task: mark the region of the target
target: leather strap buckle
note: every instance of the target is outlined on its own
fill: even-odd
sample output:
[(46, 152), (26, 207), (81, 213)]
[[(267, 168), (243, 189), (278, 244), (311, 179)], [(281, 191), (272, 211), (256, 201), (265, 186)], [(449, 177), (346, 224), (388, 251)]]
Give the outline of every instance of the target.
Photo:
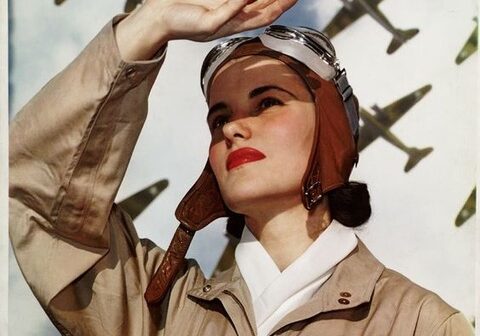
[(304, 192), (304, 194), (306, 197), (307, 204), (306, 205), (307, 210), (310, 210), (322, 199), (323, 195), (321, 191), (321, 183), (320, 181), (316, 181), (307, 188)]

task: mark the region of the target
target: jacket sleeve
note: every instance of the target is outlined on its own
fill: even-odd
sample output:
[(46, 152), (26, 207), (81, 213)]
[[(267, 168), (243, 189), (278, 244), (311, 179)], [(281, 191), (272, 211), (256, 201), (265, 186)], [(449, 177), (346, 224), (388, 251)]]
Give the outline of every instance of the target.
[(104, 28), (69, 66), (47, 83), (35, 97), (17, 114), (10, 127), (10, 235), (15, 254), (23, 274), (41, 305), (63, 334), (88, 335), (146, 335), (153, 326), (143, 299), (143, 292), (153, 272), (161, 261), (163, 251), (149, 242), (138, 239), (130, 218), (119, 209), (113, 202), (140, 131), (146, 117), (148, 96), (164, 57), (164, 53), (155, 60), (129, 63), (121, 60), (114, 36), (115, 19)]
[(432, 335), (435, 336), (474, 336), (474, 331), (471, 324), (467, 320), (463, 314), (459, 312), (457, 312), (448, 317)]

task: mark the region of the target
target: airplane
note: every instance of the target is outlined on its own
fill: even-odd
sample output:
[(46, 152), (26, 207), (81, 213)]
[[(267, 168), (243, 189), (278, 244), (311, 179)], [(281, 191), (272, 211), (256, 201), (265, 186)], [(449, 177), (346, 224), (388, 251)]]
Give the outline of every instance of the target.
[(136, 193), (123, 200), (117, 204), (131, 216), (132, 220), (138, 217), (153, 200), (167, 187), (169, 183), (167, 179), (162, 179), (150, 185)]
[(460, 52), (457, 56), (454, 62), (458, 65), (462, 63), (464, 61), (475, 52), (477, 51), (478, 47), (478, 17), (474, 17), (473, 19), (476, 24), (474, 29), (467, 41)]
[[(128, 13), (134, 10), (137, 6), (138, 5), (142, 3), (142, 0), (127, 0), (124, 7), (124, 12), (127, 13)], [(64, 3), (66, 1), (64, 0), (54, 0), (55, 5), (60, 5)]]
[(432, 85), (426, 85), (421, 88), (416, 90), (383, 108), (374, 105), (370, 108), (374, 113), (370, 113), (366, 108), (360, 108), (360, 117), (363, 121), (363, 125), (360, 129), (360, 136), (358, 146), (359, 153), (380, 136), (387, 141), (407, 154), (409, 158), (404, 168), (404, 172), (408, 172), (414, 167), (425, 157), (434, 150), (430, 147), (419, 149), (415, 147), (409, 147), (402, 142), (399, 138), (390, 131), (390, 127), (397, 121), (411, 108), (423, 98), (431, 89)]
[(394, 36), (387, 49), (387, 54), (392, 54), (405, 43), (419, 33), (419, 29), (413, 28), (415, 29), (402, 30), (395, 27), (392, 24), (378, 7), (379, 3), (383, 0), (341, 0), (344, 6), (327, 25), (323, 30), (326, 35), (331, 38), (346, 28), (358, 19), (365, 14), (368, 14), (384, 28)]
[(474, 187), (474, 188), (460, 211), (457, 216), (455, 220), (455, 226), (459, 227), (463, 225), (466, 221), (476, 213), (476, 187)]

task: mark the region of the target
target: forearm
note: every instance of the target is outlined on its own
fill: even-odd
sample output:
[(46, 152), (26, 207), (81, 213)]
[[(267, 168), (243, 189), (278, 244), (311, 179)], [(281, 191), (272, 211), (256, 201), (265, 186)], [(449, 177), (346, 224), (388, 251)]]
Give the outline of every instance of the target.
[(169, 37), (156, 16), (155, 9), (147, 8), (151, 2), (147, 2), (139, 7), (117, 25), (116, 24), (115, 31), (116, 39), (120, 55), (124, 60), (129, 61), (147, 60), (152, 58), (171, 38)]
[(127, 166), (131, 153), (146, 116), (148, 95), (160, 62), (126, 63), (120, 57), (113, 34), (112, 26), (108, 25), (68, 67), (49, 82), (18, 114), (10, 127), (10, 195), (18, 201), (33, 209), (49, 223), (68, 237), (82, 241), (88, 245), (94, 244), (104, 230), (102, 226), (106, 221), (110, 207)]
[(23, 273), (38, 299), (45, 305), (60, 291), (99, 261), (108, 252), (111, 236), (108, 221), (113, 201), (124, 174), (134, 146), (146, 116), (148, 95), (162, 61), (127, 63), (121, 60), (116, 44), (112, 24), (108, 24), (100, 33), (70, 65), (49, 82), (17, 115), (10, 128), (10, 234), (13, 247)]

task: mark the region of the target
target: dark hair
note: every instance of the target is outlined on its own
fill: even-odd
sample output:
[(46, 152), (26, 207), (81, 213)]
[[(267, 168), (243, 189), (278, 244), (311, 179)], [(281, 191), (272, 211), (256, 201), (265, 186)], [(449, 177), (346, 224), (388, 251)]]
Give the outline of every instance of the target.
[(325, 193), (328, 197), (331, 216), (343, 225), (349, 227), (358, 227), (367, 221), (371, 215), (370, 196), (366, 183), (351, 181), (345, 185)]
[[(349, 227), (358, 227), (365, 223), (369, 218), (371, 214), (370, 197), (367, 184), (350, 180), (346, 185), (337, 188), (326, 193), (328, 197), (330, 213), (332, 217), (343, 225)], [(231, 213), (227, 221), (227, 232), (234, 237), (240, 239), (245, 224), (243, 215)]]

